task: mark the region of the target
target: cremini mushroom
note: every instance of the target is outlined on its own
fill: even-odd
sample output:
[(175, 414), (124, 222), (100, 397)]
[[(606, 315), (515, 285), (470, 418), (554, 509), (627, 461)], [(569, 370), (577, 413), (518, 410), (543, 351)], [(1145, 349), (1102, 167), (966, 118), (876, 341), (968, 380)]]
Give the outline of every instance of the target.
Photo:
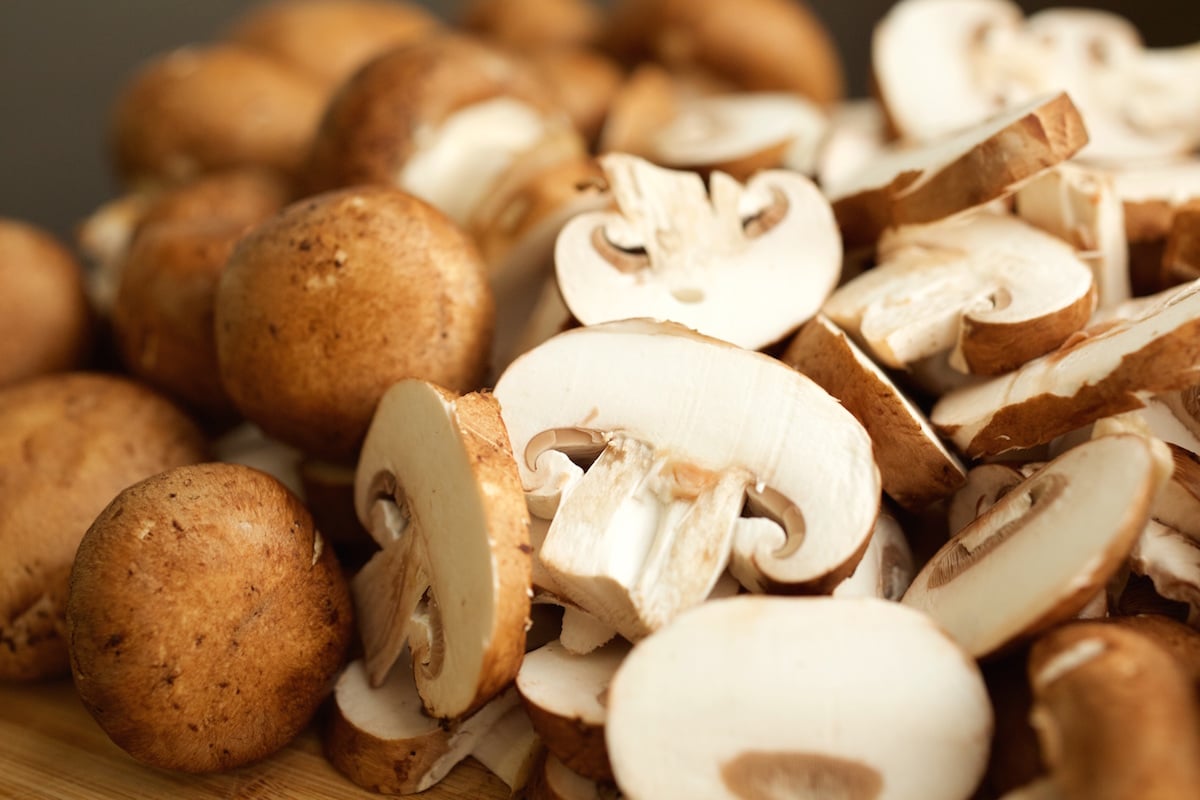
[(881, 154), (886, 149), (886, 122), (878, 102), (868, 99), (843, 101), (830, 111), (826, 134), (820, 145), (815, 166), (815, 176), (821, 187), (834, 186), (861, 170), (863, 166)]
[(1169, 458), (1150, 441), (1137, 435), (1104, 436), (1070, 450), (1007, 492), (992, 507), (960, 531), (920, 570), (902, 602), (927, 613), (975, 657), (987, 656), (1079, 612), (1120, 568), (1150, 516), (1153, 500), (1169, 478)]
[(827, 202), (808, 179), (792, 172), (770, 171), (760, 173), (744, 186), (721, 172), (712, 173), (707, 190), (699, 174), (662, 169), (632, 156), (609, 154), (599, 159), (619, 210), (578, 215), (563, 228), (556, 245), (555, 263), (559, 289), (568, 308), (585, 325), (637, 317), (667, 319), (749, 349), (759, 349), (784, 337), (815, 313), (836, 284), (841, 262), (840, 238)]
[(355, 483), (355, 506), (360, 520), (383, 549), (353, 579), (369, 678), (379, 686), (407, 643), (411, 650), (417, 690), (430, 715), (445, 718), (459, 717), (480, 707), (515, 678), (523, 656), (531, 592), (531, 550), (528, 512), (496, 399), (486, 394), (456, 396), (421, 380), (405, 380), (392, 387), (380, 401), (360, 456)]
[[(783, 788), (794, 797), (911, 798), (957, 800), (969, 796), (984, 774), (992, 728), (992, 712), (978, 666), (926, 616), (901, 605), (872, 598), (778, 598), (749, 596), (710, 602), (691, 611), (634, 648), (618, 670), (609, 689), (606, 740), (617, 784), (628, 797), (749, 798), (776, 796)], [(692, 661), (704, 652), (703, 669)], [(819, 656), (811, 649), (820, 641)]]

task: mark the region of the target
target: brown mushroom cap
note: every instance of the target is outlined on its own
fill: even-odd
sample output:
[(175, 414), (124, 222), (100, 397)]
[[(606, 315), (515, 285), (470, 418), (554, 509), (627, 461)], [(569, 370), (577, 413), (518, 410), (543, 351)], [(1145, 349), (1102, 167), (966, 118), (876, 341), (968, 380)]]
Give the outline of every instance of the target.
[(203, 459), (204, 443), (200, 431), (170, 403), (139, 385), (117, 377), (77, 373), (39, 378), (0, 391), (0, 551), (5, 555), (0, 560), (0, 680), (40, 678), (66, 674), (68, 667), (64, 622), (68, 573), (80, 539), (100, 511), (123, 487), (163, 470)]
[(84, 290), (81, 267), (71, 253), (45, 232), (21, 222), (0, 218), (0, 387), (41, 374), (69, 369), (79, 365), (88, 350), (91, 316)]
[(557, 47), (533, 52), (528, 55), (528, 60), (544, 79), (578, 131), (590, 142), (597, 138), (624, 79), (621, 69), (614, 61), (598, 52), (580, 47)]
[(343, 661), (354, 628), (349, 592), (331, 549), (326, 547), (299, 499), (269, 475), (240, 465), (202, 464), (164, 472), (124, 490), (97, 519), (81, 542), (72, 572), (67, 618), (73, 676), (83, 703), (116, 744), (144, 763), (193, 773), (229, 769), (263, 758), (286, 744), (309, 722)]
[(352, 455), (366, 431), (377, 402), (389, 386), (405, 377), (421, 377), (460, 392), (475, 389), (486, 368), (494, 311), (484, 266), (471, 241), (437, 210), (402, 191), (383, 187), (361, 187), (314, 197), (291, 206), (244, 238), (234, 252), (219, 283), (216, 309), (216, 337), (222, 380), (237, 409), (273, 436), (324, 458), (339, 459)]
[(313, 82), (266, 56), (235, 45), (182, 48), (148, 61), (130, 80), (115, 103), (111, 131), (113, 157), (120, 176), (128, 184), (181, 181), (207, 171), (234, 166), (261, 165), (292, 174), (303, 164), (324, 103), (324, 95)]
[(236, 21), (226, 35), (229, 40), (272, 57), (329, 90), (334, 89), (370, 59), (391, 48), (418, 40), (440, 27), (437, 19), (425, 9), (414, 3), (366, 0), (277, 0), (253, 8)]
[(501, 43), (519, 49), (550, 46), (577, 46), (596, 41), (601, 31), (602, 23), (600, 10), (588, 0), (473, 0), (466, 4), (462, 17), (463, 27)]

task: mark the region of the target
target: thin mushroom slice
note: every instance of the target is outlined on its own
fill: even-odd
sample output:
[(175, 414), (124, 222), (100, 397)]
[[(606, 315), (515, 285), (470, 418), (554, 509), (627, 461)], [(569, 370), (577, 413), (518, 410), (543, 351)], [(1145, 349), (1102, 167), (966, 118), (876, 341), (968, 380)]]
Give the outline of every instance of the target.
[(1087, 134), (1080, 116), (1067, 94), (1042, 96), (959, 133), (920, 146), (887, 151), (844, 180), (825, 187), (848, 245), (870, 245), (889, 227), (934, 222), (1008, 196), (1027, 181), (1073, 156), (1087, 143)]
[(1119, 569), (1149, 517), (1153, 501), (1169, 475), (1152, 443), (1136, 435), (1116, 435), (1099, 438), (1068, 451), (1007, 493), (979, 518), (956, 534), (919, 572), (902, 603), (928, 613), (974, 657), (983, 657), (1079, 612)]
[(922, 412), (907, 399), (884, 372), (824, 315), (819, 315), (804, 325), (780, 359), (810, 378), (836, 398), (861, 422), (871, 437), (885, 492), (903, 507), (915, 511), (953, 493), (965, 481), (965, 470), (957, 458), (946, 449)]
[(896, 369), (949, 350), (951, 367), (974, 374), (1000, 374), (1054, 349), (1087, 324), (1096, 304), (1092, 273), (1067, 243), (1011, 216), (979, 213), (930, 225), (900, 228), (883, 235), (878, 248), (879, 265), (839, 288), (825, 304), (823, 312), (862, 342), (876, 359)]
[(416, 689), (413, 673), (406, 659), (397, 663), (381, 686), (372, 686), (363, 661), (353, 661), (346, 668), (335, 686), (332, 716), (325, 737), (325, 751), (333, 765), (356, 785), (380, 793), (405, 795), (424, 791), (439, 783), (457, 764), (469, 756), (495, 725), (520, 706), (516, 692), (511, 690), (497, 697), (469, 716), (446, 722), (428, 717)]
[(495, 398), (474, 394), (458, 397), (423, 381), (405, 380), (393, 386), (380, 401), (360, 457), (355, 482), (355, 508), (360, 520), (383, 548), (352, 581), (372, 683), (382, 682), (406, 642), (411, 648), (417, 688), (428, 712), (435, 717), (458, 717), (478, 707), (514, 679), (522, 657), (531, 591), (529, 520), (518, 476)]
[(613, 675), (629, 652), (629, 644), (617, 641), (584, 656), (571, 654), (561, 643), (552, 642), (527, 655), (516, 680), (516, 686), (531, 720), (550, 753), (574, 772), (593, 780), (612, 780), (612, 774), (604, 739), (604, 727), (607, 715), (607, 694)]
[(1014, 372), (948, 393), (933, 407), (930, 421), (969, 456), (990, 455), (1041, 444), (1104, 417), (1143, 407), (1145, 396), (1183, 389), (1198, 382), (1200, 369), (1200, 282), (1194, 282), (1156, 296), (1132, 319), (1118, 319), (1102, 327), (1088, 329), (1054, 352), (1030, 362)]
[(1053, 778), (1066, 800), (1120, 800), (1133, 797), (1160, 800), (1200, 796), (1200, 727), (1190, 678), (1171, 655), (1146, 636), (1115, 625), (1093, 622), (1063, 626), (1036, 643), (1030, 654), (1029, 671), (1035, 702), (1031, 718)]
[(529, 800), (620, 800), (623, 796), (617, 788), (609, 782), (594, 781), (574, 772), (561, 761), (552, 755), (548, 755), (544, 762), (540, 779), (535, 785)]
[(829, 206), (815, 186), (804, 176), (784, 171), (761, 172), (744, 186), (722, 172), (712, 173), (707, 190), (699, 174), (665, 170), (633, 156), (612, 153), (599, 159), (620, 211), (581, 214), (565, 226), (557, 241), (555, 260), (559, 287), (568, 308), (585, 325), (637, 317), (668, 319), (748, 349), (758, 349), (777, 341), (812, 316), (835, 286), (841, 266), (841, 241)]
[[(740, 565), (739, 579), (751, 589), (769, 587), (814, 591), (830, 588), (851, 572), (867, 543), (879, 505), (880, 483), (868, 435), (855, 418), (813, 382), (774, 359), (687, 331), (679, 325), (633, 320), (575, 329), (555, 337), (514, 362), (495, 386), (527, 496), (559, 510), (575, 502), (584, 473), (567, 454), (598, 453), (615, 440), (638, 441), (651, 448), (662, 465), (657, 500), (653, 492), (641, 496), (652, 505), (627, 520), (662, 529), (663, 537), (675, 536), (670, 514), (685, 513), (690, 502), (715, 492), (728, 492), (731, 476), (741, 476), (752, 518), (740, 517), (740, 503), (724, 503), (725, 523), (735, 525), (732, 561)], [(647, 554), (616, 550), (620, 595), (644, 569), (664, 569), (670, 562), (648, 563)], [(611, 517), (625, 498), (599, 494), (596, 518)], [(628, 523), (615, 530), (589, 531), (589, 537), (633, 538)], [(701, 563), (721, 562), (728, 554), (715, 553)], [(713, 530), (724, 530), (719, 520), (707, 520)], [(545, 546), (556, 536), (553, 522)], [(713, 584), (721, 570), (712, 571)]]
[(1015, 487), (1024, 481), (1027, 476), (1015, 467), (1000, 463), (978, 465), (967, 472), (965, 484), (956, 492), (949, 504), (947, 511), (947, 524), (949, 535), (953, 536), (973, 522)]
[(515, 794), (525, 788), (533, 777), (539, 761), (545, 752), (540, 738), (534, 728), (524, 707), (517, 705), (504, 714), (475, 744), (471, 751), (472, 756), (507, 785)]
[[(697, 800), (779, 796), (943, 800), (960, 800), (970, 794), (984, 773), (992, 729), (992, 712), (978, 667), (927, 617), (897, 604), (874, 599), (784, 598), (749, 596), (711, 602), (681, 616), (670, 626), (637, 646), (618, 670), (609, 691), (607, 742), (617, 783), (630, 798), (689, 797)], [(695, 668), (695, 653), (705, 653), (703, 669)]]
[(833, 597), (871, 597), (898, 602), (908, 588), (916, 572), (911, 548), (898, 522), (891, 516), (881, 513), (877, 520), (871, 540), (865, 553), (852, 575), (847, 578), (830, 592)]

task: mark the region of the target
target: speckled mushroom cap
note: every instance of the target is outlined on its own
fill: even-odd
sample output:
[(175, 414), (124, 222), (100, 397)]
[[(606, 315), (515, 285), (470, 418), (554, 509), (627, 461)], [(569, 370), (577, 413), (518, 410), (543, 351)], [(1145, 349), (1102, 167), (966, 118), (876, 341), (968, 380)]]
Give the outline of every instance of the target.
[(35, 379), (0, 391), (0, 554), (0, 680), (27, 680), (66, 674), (68, 667), (64, 620), (68, 573), (78, 544), (88, 526), (116, 494), (130, 484), (168, 468), (201, 460), (206, 456), (202, 435), (192, 422), (168, 402), (142, 386), (115, 376), (73, 373)]
[(0, 386), (41, 374), (69, 369), (78, 366), (87, 351), (90, 328), (90, 313), (84, 291), (81, 267), (71, 253), (45, 232), (22, 222), (0, 218)]
[(241, 465), (203, 464), (169, 470), (124, 490), (101, 514), (82, 540), (72, 572), (67, 614), (72, 671), (82, 702), (114, 742), (145, 763), (190, 772), (230, 769), (263, 758), (286, 744), (308, 723), (342, 664), (354, 628), (349, 593), (331, 548), (326, 548), (299, 499), (271, 476)]
[(273, 436), (323, 458), (351, 458), (366, 431), (377, 402), (387, 388), (404, 377), (422, 378), (459, 392), (477, 388), (486, 367), (494, 317), (494, 305), (481, 258), (469, 238), (433, 207), (399, 190), (383, 187), (361, 187), (314, 197), (292, 205), (244, 238), (230, 259), (218, 288), (216, 318), (218, 359), (224, 386), (239, 410)]

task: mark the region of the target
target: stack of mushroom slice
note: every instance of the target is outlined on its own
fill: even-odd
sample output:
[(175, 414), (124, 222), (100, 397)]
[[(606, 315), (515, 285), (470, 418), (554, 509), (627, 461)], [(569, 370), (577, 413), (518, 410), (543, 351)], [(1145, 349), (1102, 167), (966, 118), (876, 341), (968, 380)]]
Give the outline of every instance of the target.
[(636, 646), (618, 670), (608, 693), (608, 748), (617, 782), (629, 798), (736, 798), (785, 796), (944, 800), (967, 798), (983, 775), (993, 724), (992, 712), (978, 666), (926, 616), (898, 604), (875, 599), (783, 598), (745, 596), (707, 603), (677, 618), (670, 626)]
[(949, 351), (949, 365), (963, 372), (986, 375), (1004, 373), (1056, 348), (1086, 325), (1096, 305), (1092, 274), (1068, 244), (1011, 216), (980, 212), (930, 225), (905, 227), (885, 233), (878, 245), (879, 265), (839, 288), (825, 304), (824, 313), (852, 334), (883, 364), (897, 368)]
[(832, 203), (847, 246), (870, 245), (889, 227), (933, 222), (1013, 194), (1023, 183), (1073, 156), (1089, 139), (1077, 109), (1065, 93), (1040, 97), (1008, 110), (973, 127), (916, 147), (900, 147), (881, 154), (841, 181), (822, 187)]
[(611, 154), (600, 159), (619, 210), (579, 215), (566, 225), (558, 239), (555, 256), (558, 284), (569, 311), (584, 325), (638, 317), (667, 319), (749, 349), (758, 349), (779, 340), (813, 315), (836, 285), (841, 263), (840, 237), (827, 201), (806, 177), (785, 171), (763, 171), (744, 186), (723, 173), (712, 173), (707, 191), (699, 174), (664, 170), (634, 156)]
[(975, 657), (994, 653), (1080, 611), (1120, 568), (1150, 517), (1153, 501), (1170, 476), (1170, 460), (1162, 444), (1134, 434), (1104, 436), (1070, 450), (1009, 491), (983, 514), (956, 534), (918, 573), (902, 602), (929, 614)]
[[(811, 381), (774, 359), (705, 337), (673, 324), (631, 320), (575, 329), (555, 337), (513, 362), (496, 386), (531, 512), (551, 523), (537, 556), (564, 596), (634, 642), (663, 625), (679, 611), (705, 600), (728, 564), (742, 584), (754, 590), (826, 591), (852, 572), (867, 545), (879, 506), (880, 481), (867, 432), (844, 408)], [(586, 473), (574, 460), (595, 458)]]

